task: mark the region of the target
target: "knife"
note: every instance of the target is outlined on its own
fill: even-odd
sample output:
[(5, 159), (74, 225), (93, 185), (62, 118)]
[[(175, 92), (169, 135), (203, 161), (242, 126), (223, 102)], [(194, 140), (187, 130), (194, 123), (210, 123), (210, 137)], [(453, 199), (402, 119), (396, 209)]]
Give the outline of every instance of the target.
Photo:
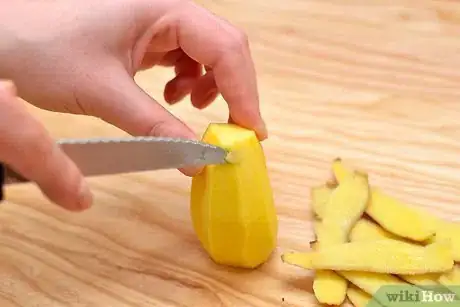
[[(219, 147), (199, 141), (164, 137), (129, 137), (127, 138), (100, 138), (78, 139), (61, 139), (56, 142), (64, 152), (77, 166), (84, 176), (94, 176), (167, 169), (176, 169), (186, 167), (199, 167), (212, 164), (224, 164), (227, 151)], [(3, 198), (3, 185), (26, 182), (30, 181), (14, 171), (6, 165), (0, 163), (0, 202)]]

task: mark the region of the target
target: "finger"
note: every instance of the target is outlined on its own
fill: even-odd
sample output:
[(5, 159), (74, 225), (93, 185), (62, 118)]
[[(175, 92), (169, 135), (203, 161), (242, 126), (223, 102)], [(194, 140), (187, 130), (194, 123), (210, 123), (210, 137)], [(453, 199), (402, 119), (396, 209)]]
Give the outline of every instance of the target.
[(149, 53), (145, 53), (145, 54), (140, 65), (137, 70), (146, 70), (151, 68), (161, 62), (163, 54), (162, 56), (162, 54), (151, 52), (147, 52)]
[(89, 189), (82, 175), (74, 163), (65, 155), (51, 138), (43, 126), (31, 116), (17, 98), (14, 85), (10, 82), (0, 82), (0, 160), (8, 165), (15, 171), (38, 185), (42, 192), (53, 202), (69, 210), (78, 211), (86, 209), (91, 205), (92, 197)]
[(176, 49), (166, 53), (163, 52), (147, 51), (145, 53), (138, 69), (135, 70), (144, 70), (149, 69), (156, 65), (161, 65), (166, 67), (175, 66), (178, 61), (185, 53), (180, 49)]
[(197, 81), (193, 90), (191, 94), (191, 100), (193, 106), (199, 109), (203, 109), (210, 105), (216, 98), (219, 92), (217, 86), (215, 82), (213, 71), (209, 71)]
[(192, 91), (194, 85), (202, 73), (202, 69), (201, 65), (196, 62), (189, 57), (184, 53), (177, 61), (175, 65), (175, 69), (176, 77), (170, 81), (166, 84), (164, 93), (164, 97), (167, 103), (172, 104), (176, 103), (181, 100)]
[[(196, 139), (194, 132), (185, 124), (166, 110), (158, 103), (138, 86), (122, 67), (120, 70), (113, 70), (108, 74), (105, 73), (97, 79), (98, 85), (91, 88), (98, 89), (96, 90), (89, 89), (81, 95), (88, 95), (83, 97), (92, 106), (90, 115), (95, 116), (123, 130), (132, 135), (139, 136), (153, 136), (174, 137), (190, 139)], [(203, 168), (188, 168), (181, 171), (185, 174), (191, 176), (199, 172)], [(111, 79), (107, 80), (107, 75), (111, 75)]]
[(161, 60), (159, 64), (163, 66), (169, 67), (172, 66), (176, 66), (176, 64), (179, 60), (180, 58), (184, 56), (184, 53), (180, 48), (176, 49), (166, 53)]
[(192, 77), (185, 75), (178, 75), (173, 79), (166, 84), (164, 92), (164, 98), (167, 103), (171, 105), (175, 104), (180, 101), (191, 92), (196, 82), (197, 77)]
[[(163, 37), (170, 40), (169, 45), (174, 45), (175, 41), (192, 58), (203, 65), (211, 67), (214, 74), (217, 87), (228, 104), (230, 113), (237, 124), (255, 130), (261, 140), (267, 137), (266, 127), (260, 113), (259, 101), (255, 69), (246, 35), (241, 31), (197, 5), (191, 1), (181, 2), (180, 7), (174, 6), (169, 12), (170, 23), (166, 25), (162, 31), (169, 34)], [(165, 41), (162, 45), (168, 45)]]
[(187, 54), (183, 53), (183, 54), (178, 60), (175, 65), (175, 71), (176, 75), (185, 75), (194, 77), (198, 77), (202, 75), (202, 65), (197, 62), (188, 56)]

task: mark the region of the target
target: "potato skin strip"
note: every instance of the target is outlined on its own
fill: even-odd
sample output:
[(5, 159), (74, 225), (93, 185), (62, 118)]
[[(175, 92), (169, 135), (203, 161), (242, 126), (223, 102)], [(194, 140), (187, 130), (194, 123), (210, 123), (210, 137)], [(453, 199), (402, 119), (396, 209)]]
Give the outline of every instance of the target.
[(321, 248), (311, 252), (293, 252), (282, 255), (282, 260), (289, 264), (297, 265), (306, 269), (321, 270), (352, 271), (357, 271), (381, 273), (394, 274), (414, 274), (437, 273), (446, 272), (452, 269), (454, 264), (451, 251), (450, 244), (443, 242), (437, 242), (424, 246), (418, 246), (411, 244), (390, 239), (382, 239), (374, 241), (363, 241), (349, 242)]

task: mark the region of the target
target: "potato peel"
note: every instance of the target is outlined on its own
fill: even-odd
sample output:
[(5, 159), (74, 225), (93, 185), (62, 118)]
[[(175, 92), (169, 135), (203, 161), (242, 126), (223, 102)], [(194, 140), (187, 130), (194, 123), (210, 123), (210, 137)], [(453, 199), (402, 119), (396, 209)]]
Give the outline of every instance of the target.
[[(362, 216), (368, 202), (369, 192), (368, 179), (366, 174), (354, 172), (328, 195), (329, 189), (316, 190), (316, 195), (313, 191), (313, 198), (320, 203), (324, 199), (328, 204), (319, 204), (317, 208), (320, 221), (315, 223), (315, 231), (317, 239), (316, 250), (318, 249), (347, 241), (349, 232), (358, 219)], [(324, 304), (335, 305), (341, 304), (346, 299), (347, 282), (344, 278), (331, 271), (321, 270), (316, 273), (313, 285), (314, 292), (319, 302)]]
[(352, 286), (347, 289), (347, 296), (350, 302), (356, 307), (366, 307), (370, 306), (371, 301), (373, 305), (373, 307), (378, 307), (383, 306), (378, 303), (378, 302), (374, 301), (372, 296), (357, 287), (353, 286)]
[(405, 282), (390, 274), (386, 274), (370, 272), (356, 271), (341, 271), (338, 273), (344, 277), (362, 290), (371, 295), (376, 294), (378, 290), (385, 286), (392, 285), (408, 285)]
[(293, 252), (286, 252), (281, 255), (281, 260), (285, 263), (302, 268), (307, 269), (313, 269), (311, 253)]
[(316, 218), (318, 219), (322, 219), (323, 214), (323, 210), (325, 207), (333, 190), (332, 188), (326, 185), (320, 185), (322, 186), (317, 186), (312, 188), (310, 193), (311, 197), (311, 201), (313, 213), (314, 213)]
[(387, 231), (372, 221), (368, 219), (362, 218), (357, 222), (351, 231), (349, 237), (349, 241), (372, 241), (376, 239), (382, 239), (386, 238), (391, 239), (400, 239), (397, 235)]
[(399, 275), (399, 277), (411, 284), (422, 287), (425, 286), (432, 286), (439, 285), (438, 281), (440, 276), (443, 274), (439, 273), (427, 273), (425, 274), (407, 275), (405, 274)]
[(452, 257), (450, 245), (443, 242), (437, 242), (424, 246), (416, 246), (411, 244), (390, 239), (383, 239), (370, 242), (365, 241), (349, 242), (326, 247), (310, 252), (299, 252), (291, 254), (288, 258), (283, 259), (285, 262), (299, 265), (306, 269), (323, 269), (339, 271), (358, 271), (393, 274), (418, 274), (446, 272), (452, 269), (454, 263)]
[[(369, 294), (373, 294), (381, 287), (393, 284), (406, 284), (398, 278), (390, 274), (367, 272), (362, 272), (338, 271), (338, 273), (352, 283), (365, 291)], [(350, 233), (349, 238), (350, 241), (374, 241), (374, 240), (387, 238), (392, 239), (399, 239), (399, 237), (389, 232), (382, 228), (377, 224), (365, 218), (361, 218), (356, 223)], [(312, 198), (312, 208), (318, 212), (318, 216), (321, 218), (324, 206), (328, 204), (326, 198), (332, 194), (332, 189), (324, 186), (321, 188), (321, 192), (314, 194)], [(431, 284), (436, 283), (436, 276), (427, 276), (427, 274), (421, 274), (419, 275), (407, 275), (407, 279), (418, 284)], [(317, 242), (310, 242), (311, 249), (314, 249)]]
[(450, 271), (442, 275), (439, 279), (439, 283), (447, 288), (453, 292), (458, 296), (460, 296), (460, 291), (458, 287), (459, 287), (460, 283), (460, 267), (459, 265), (455, 265)]
[[(390, 196), (385, 194), (377, 188), (372, 188), (370, 200), (365, 212), (388, 231), (405, 238), (416, 241), (424, 241), (433, 237), (436, 231), (436, 224), (433, 219), (427, 214)], [(334, 174), (339, 183), (351, 175), (352, 171), (345, 166), (341, 159), (335, 159), (332, 166)]]
[[(313, 290), (315, 295), (317, 299), (321, 304), (334, 305), (341, 305), (346, 298), (346, 292), (348, 284), (345, 278), (344, 278), (333, 271), (327, 270), (318, 270), (315, 275), (313, 283)], [(319, 250), (321, 243), (317, 234), (317, 240), (310, 242), (310, 247), (314, 250)], [(321, 226), (322, 221), (315, 220), (314, 225), (315, 233), (318, 233), (318, 230)]]
[(328, 201), (321, 214), (321, 222), (316, 230), (316, 233), (321, 246), (346, 242), (349, 234), (352, 228), (365, 211), (368, 202), (369, 194), (368, 176), (362, 173), (355, 172), (341, 183), (331, 194)]
[(443, 221), (439, 220), (436, 235), (431, 242), (439, 240), (447, 240), (451, 242), (454, 261), (460, 262), (460, 224), (455, 222), (447, 221)]
[(412, 240), (421, 242), (429, 239), (435, 235), (436, 231), (436, 224), (433, 218), (410, 206), (384, 193), (376, 188), (372, 188), (371, 200), (367, 209), (366, 213), (380, 225), (387, 230), (399, 236)]
[(366, 173), (348, 168), (338, 157), (332, 163), (333, 180), (311, 188), (310, 193), (311, 207), (314, 214), (313, 226), (316, 239), (310, 242), (310, 252), (290, 252), (282, 254), (281, 258), (284, 263), (315, 271), (315, 278), (313, 288), (316, 297), (320, 303), (330, 305), (341, 305), (346, 298), (356, 307), (385, 306), (375, 295), (382, 287), (399, 285), (407, 289), (413, 287), (415, 292), (426, 286), (443, 286), (447, 288), (460, 285), (460, 264), (454, 264), (460, 261), (460, 223), (445, 221), (431, 214), (386, 194), (377, 187), (371, 187)]
[(455, 265), (452, 269), (441, 276), (440, 276), (439, 280), (440, 284), (447, 286), (459, 286), (460, 284), (460, 267), (459, 265)]
[(335, 178), (338, 183), (339, 183), (346, 179), (345, 178), (351, 174), (351, 171), (346, 167), (341, 158), (337, 158), (333, 160), (332, 165), (332, 170)]
[(314, 292), (318, 301), (323, 304), (334, 305), (338, 305), (342, 304), (346, 297), (346, 293), (348, 285), (347, 280), (333, 271), (327, 270), (317, 270), (315, 276), (313, 287)]
[[(350, 236), (350, 241), (373, 241), (383, 239), (387, 239), (400, 240), (407, 243), (404, 239), (397, 236), (393, 234), (388, 232), (375, 223), (366, 219), (361, 219), (354, 227)], [(439, 277), (441, 273), (426, 273), (428, 274), (407, 275), (403, 274), (398, 276), (408, 282), (412, 284), (422, 286), (437, 285)]]
[[(434, 216), (429, 213), (398, 200), (386, 194), (378, 188), (371, 188), (371, 194), (366, 213), (388, 232), (393, 234), (399, 237), (422, 243), (431, 243), (438, 239), (444, 240), (447, 239), (451, 241), (454, 261), (460, 262), (460, 223), (457, 222), (445, 221)], [(340, 182), (352, 174), (352, 170), (346, 167), (342, 160), (338, 158), (333, 161), (332, 169), (337, 181)]]

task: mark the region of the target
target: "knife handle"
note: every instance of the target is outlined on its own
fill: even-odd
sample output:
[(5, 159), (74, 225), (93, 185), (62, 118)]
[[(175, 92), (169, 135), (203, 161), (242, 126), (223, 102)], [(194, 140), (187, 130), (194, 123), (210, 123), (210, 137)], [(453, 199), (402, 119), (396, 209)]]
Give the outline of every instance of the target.
[(4, 165), (0, 162), (0, 202), (4, 200), (4, 191), (5, 177), (5, 169)]

